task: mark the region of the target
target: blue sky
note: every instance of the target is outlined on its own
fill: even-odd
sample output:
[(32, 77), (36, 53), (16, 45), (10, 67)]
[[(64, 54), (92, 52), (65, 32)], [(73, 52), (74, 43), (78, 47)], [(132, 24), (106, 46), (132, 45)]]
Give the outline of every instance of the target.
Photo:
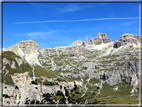
[(110, 38), (114, 43), (122, 34), (127, 33), (135, 34), (139, 35), (139, 3), (3, 3), (3, 46), (4, 48), (8, 48), (9, 46), (14, 45), (18, 42), (25, 40), (33, 40), (39, 44), (40, 49), (47, 48), (52, 48), (62, 46), (67, 46), (72, 45), (73, 41), (79, 40), (83, 41), (83, 40), (87, 41), (91, 38), (96, 37), (99, 32), (102, 33), (107, 33), (107, 37)]

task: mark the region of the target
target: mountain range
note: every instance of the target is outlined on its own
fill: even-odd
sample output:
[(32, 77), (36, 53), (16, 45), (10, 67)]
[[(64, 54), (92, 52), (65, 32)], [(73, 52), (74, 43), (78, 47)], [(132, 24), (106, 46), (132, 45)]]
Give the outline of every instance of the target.
[(140, 62), (141, 41), (141, 37), (133, 34), (126, 33), (122, 35), (114, 42), (111, 41), (111, 39), (107, 38), (107, 34), (99, 33), (96, 38), (92, 38), (88, 41), (81, 41), (77, 40), (70, 46), (65, 46), (53, 48), (45, 48), (40, 50), (38, 43), (32, 40), (23, 41), (19, 42), (14, 45), (9, 47), (1, 53), (3, 63), (2, 70), (2, 74), (3, 90), (2, 94), (3, 100), (3, 105), (7, 106), (9, 105), (16, 106), (36, 104), (139, 104), (140, 97), (139, 95), (140, 89), (139, 89), (141, 81), (140, 80), (142, 76), (140, 74)]

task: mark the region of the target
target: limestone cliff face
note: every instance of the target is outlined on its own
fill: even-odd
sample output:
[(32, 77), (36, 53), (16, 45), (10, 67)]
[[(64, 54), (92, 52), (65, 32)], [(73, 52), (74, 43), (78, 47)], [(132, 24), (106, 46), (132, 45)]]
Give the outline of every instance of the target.
[(19, 47), (23, 52), (25, 54), (32, 54), (30, 53), (35, 52), (39, 51), (39, 46), (36, 42), (32, 40), (27, 40), (29, 41), (23, 41), (18, 43)]
[[(72, 82), (58, 82), (59, 85), (47, 86), (49, 85), (43, 85), (42, 83), (37, 85), (33, 84), (32, 85), (33, 78), (30, 77), (28, 73), (29, 72), (24, 72), (26, 73), (19, 73), (15, 74), (12, 76), (11, 76), (13, 80), (14, 84), (14, 86), (10, 86), (5, 84), (3, 84), (3, 95), (6, 95), (3, 98), (3, 104), (6, 106), (17, 106), (17, 105), (21, 106), (25, 106), (25, 103), (26, 99), (41, 101), (43, 98), (43, 94), (45, 93), (49, 93), (53, 94), (57, 92), (58, 91), (60, 91), (64, 93), (65, 95), (65, 91), (64, 88), (61, 89), (60, 87), (67, 87), (68, 90), (70, 90), (74, 88), (74, 83)], [(53, 81), (55, 79), (53, 78), (52, 78), (48, 80)], [(46, 80), (47, 80), (49, 79), (48, 78), (41, 77), (44, 78)]]
[(106, 32), (105, 34), (101, 33), (100, 33), (99, 32), (96, 38), (92, 38), (88, 41), (80, 41), (78, 40), (76, 41), (71, 45), (76, 46), (81, 46), (94, 45), (99, 45), (103, 43), (107, 43), (112, 42), (111, 39), (108, 39), (107, 36)]
[[(129, 91), (127, 96), (120, 95), (123, 97), (121, 98), (132, 97), (134, 100), (134, 97), (130, 95), (130, 90), (133, 94), (138, 95), (138, 89), (141, 77), (140, 72), (140, 64), (139, 60), (140, 50), (140, 37), (136, 35), (128, 34), (123, 35), (114, 43), (109, 39), (108, 39), (106, 34), (99, 33), (96, 38), (92, 38), (88, 41), (75, 41), (72, 46), (59, 47), (55, 48), (46, 48), (39, 51), (39, 45), (35, 42), (31, 40), (25, 41), (20, 42), (15, 45), (9, 47), (3, 54), (3, 102), (5, 106), (12, 105), (24, 105), (28, 97), (32, 103), (32, 100), (36, 100), (38, 102), (47, 104), (55, 103), (57, 104), (62, 103), (66, 104), (70, 103), (71, 104), (79, 103), (87, 103), (91, 104), (92, 102), (89, 100), (94, 98), (98, 95), (104, 95), (101, 90), (103, 89), (103, 84), (108, 84), (108, 86), (115, 88), (114, 95)], [(124, 85), (128, 83), (128, 87), (132, 87), (128, 90), (125, 87), (123, 90), (121, 85)], [(112, 99), (117, 97), (110, 95)], [(47, 93), (46, 99), (44, 98)], [(82, 98), (87, 100), (81, 100)], [(103, 96), (102, 99), (105, 97)], [(50, 97), (50, 99), (47, 98)]]
[(40, 65), (40, 63), (38, 61), (39, 50), (39, 46), (35, 41), (31, 40), (26, 40), (28, 41), (23, 41), (19, 42), (16, 44), (7, 48), (5, 51), (11, 51), (18, 55), (19, 56), (23, 58), (28, 62), (33, 65), (38, 64), (36, 65)]

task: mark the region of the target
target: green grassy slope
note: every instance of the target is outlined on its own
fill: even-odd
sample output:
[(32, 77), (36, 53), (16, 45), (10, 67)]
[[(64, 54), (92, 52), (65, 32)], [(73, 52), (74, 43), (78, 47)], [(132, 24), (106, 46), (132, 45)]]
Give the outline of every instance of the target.
[[(101, 102), (99, 103), (106, 104), (138, 104), (139, 102), (139, 100), (135, 100), (138, 98), (138, 92), (134, 94), (136, 95), (132, 96), (131, 97), (131, 93), (130, 93), (133, 88), (134, 87), (126, 84), (127, 83), (122, 82), (118, 84), (111, 86), (107, 83), (106, 82), (103, 84), (103, 88), (102, 88), (100, 93), (96, 98)], [(118, 87), (118, 90), (114, 90), (115, 87)]]

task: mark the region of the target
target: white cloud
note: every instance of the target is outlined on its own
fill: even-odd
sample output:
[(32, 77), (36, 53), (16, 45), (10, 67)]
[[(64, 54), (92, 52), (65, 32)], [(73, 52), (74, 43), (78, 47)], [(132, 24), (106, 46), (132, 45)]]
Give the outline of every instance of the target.
[(50, 23), (53, 22), (51, 23), (58, 22), (77, 22), (90, 21), (94, 21), (101, 20), (99, 21), (104, 20), (127, 20), (132, 19), (130, 20), (135, 19), (140, 19), (140, 17), (119, 17), (117, 18), (98, 18), (90, 19), (86, 19), (72, 20), (54, 20), (44, 21), (40, 21), (26, 22), (17, 22), (14, 24), (24, 24), (28, 23), (26, 24), (31, 23)]
[(45, 40), (51, 36), (51, 34), (52, 34), (57, 31), (55, 30), (48, 32), (35, 32), (27, 33), (28, 35), (29, 36), (33, 39), (41, 38)]

